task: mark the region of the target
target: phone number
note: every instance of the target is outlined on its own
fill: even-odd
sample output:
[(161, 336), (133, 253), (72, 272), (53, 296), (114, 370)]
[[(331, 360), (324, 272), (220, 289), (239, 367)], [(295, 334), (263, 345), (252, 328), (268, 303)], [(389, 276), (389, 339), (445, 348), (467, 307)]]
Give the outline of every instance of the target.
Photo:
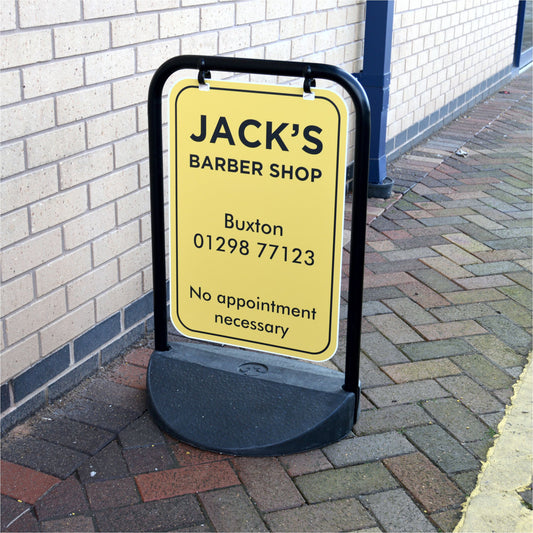
[(260, 258), (268, 260), (280, 260), (286, 262), (311, 266), (315, 265), (315, 254), (313, 250), (303, 250), (297, 247), (292, 248), (264, 242), (258, 242), (252, 243), (247, 240), (240, 240), (233, 238), (228, 238), (221, 236), (214, 236), (207, 234), (196, 233), (193, 238), (194, 246), (198, 249), (205, 249), (223, 253), (238, 254), (245, 256), (251, 255)]

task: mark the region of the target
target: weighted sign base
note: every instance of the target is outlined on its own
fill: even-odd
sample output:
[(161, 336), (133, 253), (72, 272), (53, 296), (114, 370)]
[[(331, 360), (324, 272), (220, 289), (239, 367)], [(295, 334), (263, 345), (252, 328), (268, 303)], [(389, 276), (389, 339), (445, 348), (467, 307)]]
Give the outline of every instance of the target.
[(268, 456), (290, 454), (320, 447), (338, 441), (352, 429), (360, 395), (342, 390), (345, 376), (341, 373), (299, 360), (286, 359), (261, 353), (185, 343), (171, 343), (169, 351), (155, 351), (151, 357), (147, 374), (147, 388), (150, 410), (156, 421), (163, 430), (180, 440), (199, 448), (233, 455), (252, 456)]

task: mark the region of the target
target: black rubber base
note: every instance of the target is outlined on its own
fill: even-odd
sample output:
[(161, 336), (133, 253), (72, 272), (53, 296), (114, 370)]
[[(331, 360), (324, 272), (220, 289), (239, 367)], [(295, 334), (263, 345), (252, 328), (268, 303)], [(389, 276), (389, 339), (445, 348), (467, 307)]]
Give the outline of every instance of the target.
[(156, 421), (163, 430), (180, 440), (199, 448), (233, 455), (264, 456), (291, 454), (320, 447), (338, 441), (349, 432), (354, 424), (359, 395), (342, 389), (344, 374), (303, 361), (254, 352), (186, 343), (172, 343), (169, 351), (162, 352), (156, 351), (151, 356), (147, 374), (147, 388), (150, 409)]
[(394, 182), (391, 178), (385, 177), (382, 183), (368, 183), (368, 194), (367, 194), (369, 198), (375, 198), (388, 199), (391, 195)]

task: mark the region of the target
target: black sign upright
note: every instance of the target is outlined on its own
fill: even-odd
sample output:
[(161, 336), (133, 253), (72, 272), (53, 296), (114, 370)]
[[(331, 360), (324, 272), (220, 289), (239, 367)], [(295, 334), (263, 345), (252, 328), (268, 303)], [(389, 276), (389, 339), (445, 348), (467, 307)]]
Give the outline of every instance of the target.
[[(147, 376), (147, 390), (150, 409), (157, 423), (171, 435), (196, 447), (237, 455), (261, 456), (294, 453), (319, 447), (337, 441), (350, 431), (357, 417), (360, 396), (359, 365), (370, 133), (370, 109), (365, 92), (354, 77), (339, 68), (323, 64), (200, 56), (179, 56), (166, 61), (155, 73), (149, 89), (148, 104), (150, 163), (155, 350), (150, 359)], [(353, 203), (351, 232), (346, 363), (344, 374), (310, 363), (246, 350), (200, 344), (168, 342), (163, 168), (162, 115), (162, 94), (165, 83), (172, 74), (182, 69), (197, 69), (200, 86), (215, 71), (298, 77), (304, 78), (304, 91), (309, 92), (316, 78), (333, 81), (346, 90), (355, 106), (355, 134)]]

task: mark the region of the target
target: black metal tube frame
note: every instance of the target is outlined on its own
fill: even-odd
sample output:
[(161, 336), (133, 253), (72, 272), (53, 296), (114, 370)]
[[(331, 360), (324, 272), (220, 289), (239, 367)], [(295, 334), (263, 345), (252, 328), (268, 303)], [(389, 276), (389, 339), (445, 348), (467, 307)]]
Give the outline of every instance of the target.
[(162, 64), (152, 78), (148, 95), (148, 114), (151, 204), (154, 316), (155, 350), (168, 351), (167, 305), (165, 250), (162, 121), (162, 94), (165, 83), (172, 74), (183, 69), (192, 69), (206, 71), (219, 71), (280, 76), (327, 79), (334, 82), (346, 89), (354, 104), (356, 112), (352, 214), (350, 256), (347, 337), (346, 342), (345, 391), (357, 393), (359, 389), (359, 360), (363, 291), (364, 260), (370, 139), (370, 106), (365, 92), (357, 80), (350, 74), (337, 67), (325, 64), (223, 57), (186, 55), (174, 57)]

